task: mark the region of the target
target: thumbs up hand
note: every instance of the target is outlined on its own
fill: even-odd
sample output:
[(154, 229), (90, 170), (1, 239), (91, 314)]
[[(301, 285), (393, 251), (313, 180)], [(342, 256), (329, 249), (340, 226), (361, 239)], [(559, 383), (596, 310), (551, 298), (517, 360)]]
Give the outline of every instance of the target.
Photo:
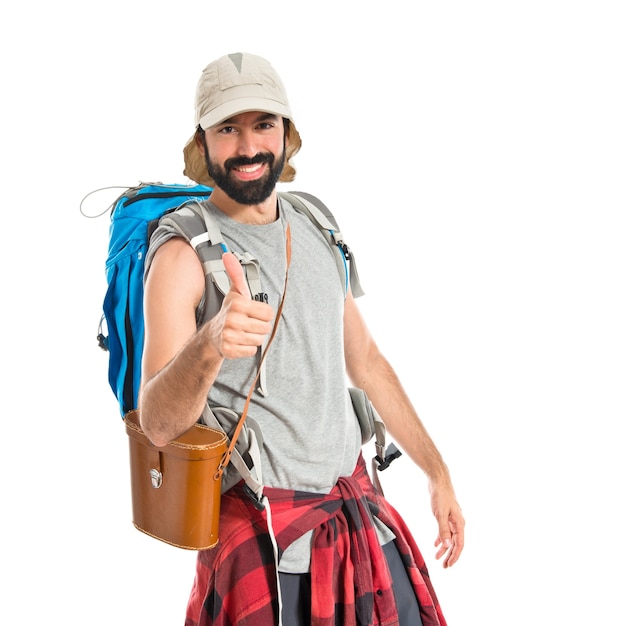
[(221, 309), (215, 317), (208, 323), (210, 339), (221, 356), (230, 359), (253, 356), (266, 337), (271, 331), (271, 323), (275, 313), (269, 304), (253, 300), (245, 277), (243, 268), (233, 253), (227, 252), (222, 257), (226, 271), (231, 283), (230, 290), (224, 299)]

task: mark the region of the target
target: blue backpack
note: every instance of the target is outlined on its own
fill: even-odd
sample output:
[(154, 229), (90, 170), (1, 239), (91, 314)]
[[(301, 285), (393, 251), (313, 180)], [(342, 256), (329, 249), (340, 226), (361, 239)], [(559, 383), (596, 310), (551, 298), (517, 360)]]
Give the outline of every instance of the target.
[[(137, 407), (144, 337), (143, 301), (144, 287), (144, 263), (150, 237), (160, 218), (168, 214), (168, 219), (178, 218), (181, 232), (195, 248), (205, 268), (207, 288), (213, 288), (218, 295), (223, 295), (228, 286), (224, 284), (225, 272), (221, 263), (221, 234), (215, 224), (208, 224), (207, 211), (200, 213), (198, 203), (209, 196), (212, 188), (201, 185), (190, 186), (181, 184), (142, 183), (135, 187), (125, 189), (104, 212), (111, 208), (108, 252), (105, 265), (107, 286), (97, 338), (98, 345), (109, 354), (108, 381), (117, 399), (122, 417)], [(334, 253), (346, 294), (349, 286), (355, 296), (363, 295), (352, 253), (344, 241), (334, 218), (329, 209), (315, 197), (301, 192), (278, 192), (281, 196), (310, 218), (322, 232)], [(194, 208), (199, 211), (180, 211), (180, 216), (174, 212), (183, 207)], [(194, 213), (196, 219), (189, 219), (189, 213)], [(213, 302), (221, 302), (220, 298), (211, 298)]]

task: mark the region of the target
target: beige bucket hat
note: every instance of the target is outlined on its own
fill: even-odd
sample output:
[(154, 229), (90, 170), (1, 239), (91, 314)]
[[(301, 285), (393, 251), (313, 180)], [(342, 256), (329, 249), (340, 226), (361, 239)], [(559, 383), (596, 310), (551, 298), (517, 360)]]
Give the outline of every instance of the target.
[[(286, 153), (286, 163), (279, 180), (287, 183), (295, 178), (295, 169), (289, 162), (301, 146), (300, 136), (295, 126), (284, 86), (279, 76), (269, 62), (263, 58), (255, 55), (240, 52), (224, 56), (209, 64), (203, 71), (197, 85), (195, 105), (195, 125), (205, 130), (233, 116), (250, 111), (259, 111), (271, 113), (290, 120), (289, 133), (289, 143)], [(196, 143), (195, 133), (184, 146), (185, 175), (197, 183), (214, 187), (214, 182), (208, 174), (205, 160)]]

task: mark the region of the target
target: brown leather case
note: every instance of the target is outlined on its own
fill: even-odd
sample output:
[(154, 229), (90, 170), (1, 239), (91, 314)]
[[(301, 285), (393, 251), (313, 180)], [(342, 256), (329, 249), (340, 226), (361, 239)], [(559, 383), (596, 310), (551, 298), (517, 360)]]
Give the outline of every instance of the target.
[(138, 411), (130, 411), (124, 419), (129, 440), (132, 506), (133, 523), (137, 529), (157, 539), (180, 548), (195, 550), (207, 549), (216, 545), (218, 538), (221, 486), (221, 475), (217, 475), (218, 466), (227, 448), (226, 433), (198, 424), (165, 447), (155, 447), (140, 428)]

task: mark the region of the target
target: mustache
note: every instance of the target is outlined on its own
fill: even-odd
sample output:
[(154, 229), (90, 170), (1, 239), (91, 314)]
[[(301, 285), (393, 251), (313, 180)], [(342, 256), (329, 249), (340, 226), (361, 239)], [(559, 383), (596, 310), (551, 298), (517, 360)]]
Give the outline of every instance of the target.
[(274, 161), (274, 156), (270, 153), (259, 153), (252, 157), (235, 157), (228, 159), (224, 162), (224, 168), (226, 171), (239, 167), (265, 163), (272, 165)]

